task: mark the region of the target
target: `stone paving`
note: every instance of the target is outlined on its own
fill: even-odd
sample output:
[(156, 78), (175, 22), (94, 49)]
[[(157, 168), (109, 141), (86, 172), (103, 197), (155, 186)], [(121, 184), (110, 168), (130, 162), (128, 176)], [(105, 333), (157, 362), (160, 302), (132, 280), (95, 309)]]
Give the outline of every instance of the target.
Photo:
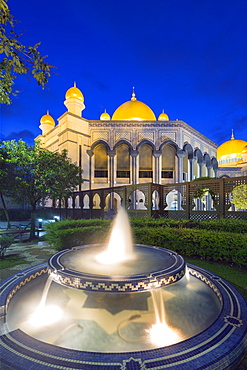
[(34, 266), (47, 261), (49, 257), (55, 253), (56, 251), (52, 248), (48, 246), (47, 242), (43, 241), (34, 241), (36, 242), (16, 243), (12, 244), (6, 251), (5, 256), (12, 255), (18, 255), (26, 260), (27, 262), (26, 264), (22, 264), (7, 268), (0, 270), (0, 281), (1, 281), (19, 272), (32, 266)]

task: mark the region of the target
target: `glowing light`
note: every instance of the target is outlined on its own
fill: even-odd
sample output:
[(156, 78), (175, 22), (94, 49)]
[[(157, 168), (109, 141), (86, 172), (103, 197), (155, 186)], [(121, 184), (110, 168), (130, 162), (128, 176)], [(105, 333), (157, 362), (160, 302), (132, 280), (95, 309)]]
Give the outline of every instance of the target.
[(48, 306), (39, 306), (36, 311), (32, 314), (29, 320), (29, 324), (30, 324), (37, 327), (50, 325), (58, 321), (62, 318), (63, 314), (63, 312), (59, 307), (52, 305)]
[(128, 259), (126, 256), (118, 254), (116, 250), (114, 253), (111, 253), (107, 251), (104, 252), (100, 254), (96, 257), (97, 261), (103, 264), (112, 264), (119, 263), (123, 262), (123, 261)]
[(120, 263), (129, 259), (133, 259), (133, 244), (131, 230), (128, 218), (126, 211), (121, 207), (114, 222), (111, 234), (109, 243), (105, 251), (97, 256), (96, 257), (97, 261), (103, 264), (111, 264)]
[(186, 265), (185, 274), (187, 281), (190, 281), (190, 273), (188, 268)]
[(181, 338), (179, 334), (173, 329), (169, 327), (164, 323), (158, 323), (154, 325), (153, 324), (149, 332), (150, 339), (152, 343), (158, 346), (165, 346), (170, 345), (176, 343), (181, 340)]

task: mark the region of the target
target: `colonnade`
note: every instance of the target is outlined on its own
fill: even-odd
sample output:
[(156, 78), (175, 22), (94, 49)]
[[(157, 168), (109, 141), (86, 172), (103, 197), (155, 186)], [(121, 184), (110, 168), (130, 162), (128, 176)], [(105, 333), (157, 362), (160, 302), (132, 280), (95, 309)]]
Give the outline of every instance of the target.
[[(91, 149), (87, 151), (89, 158), (89, 180), (92, 187), (96, 184), (101, 184), (101, 186), (106, 186), (113, 187), (117, 184), (135, 184), (151, 182), (158, 184), (174, 183), (193, 180), (195, 178), (210, 176), (211, 177), (216, 177), (218, 167), (216, 158), (210, 158), (208, 153), (202, 153), (199, 149), (193, 150), (190, 144), (186, 144), (183, 149), (179, 149), (176, 143), (170, 141), (163, 145), (157, 150), (151, 142), (144, 141), (138, 145), (134, 150), (129, 143), (122, 141), (111, 150), (107, 142), (100, 140), (92, 145)], [(128, 152), (123, 159), (124, 167), (121, 167), (121, 158), (117, 151), (121, 144), (128, 148)], [(140, 149), (143, 149), (141, 145), (145, 145), (144, 151)], [(118, 170), (124, 168), (124, 172)], [(167, 157), (166, 153), (170, 154)]]

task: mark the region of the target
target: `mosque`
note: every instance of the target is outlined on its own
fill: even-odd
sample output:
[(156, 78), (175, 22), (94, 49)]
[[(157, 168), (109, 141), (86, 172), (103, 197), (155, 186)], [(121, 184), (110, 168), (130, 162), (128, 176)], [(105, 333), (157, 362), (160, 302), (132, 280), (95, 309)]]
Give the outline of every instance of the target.
[[(83, 169), (84, 182), (79, 190), (84, 190), (152, 182), (158, 184), (166, 184), (190, 181), (196, 178), (208, 176), (215, 177), (224, 175), (229, 176), (229, 172), (235, 176), (241, 176), (241, 165), (244, 161), (241, 150), (245, 147), (246, 158), (247, 154), (247, 141), (232, 139), (220, 146), (217, 154), (217, 145), (199, 132), (181, 120), (170, 120), (169, 116), (163, 111), (157, 118), (150, 107), (137, 99), (134, 89), (130, 100), (125, 102), (118, 107), (111, 117), (106, 111), (102, 113), (98, 120), (90, 120), (83, 117), (82, 113), (85, 108), (83, 93), (75, 85), (67, 90), (64, 103), (67, 111), (60, 116), (57, 124), (48, 112), (40, 120), (40, 128), (43, 133), (35, 139), (41, 141), (42, 146), (53, 152), (60, 152), (65, 148), (71, 160)], [(227, 156), (230, 147), (237, 157), (235, 158)], [(229, 170), (233, 162), (235, 170)]]
[(218, 176), (226, 176), (230, 177), (243, 176), (247, 176), (247, 142), (243, 140), (235, 139), (233, 131), (232, 133), (231, 139), (227, 141), (220, 145), (217, 149), (217, 157), (219, 169), (218, 170)]

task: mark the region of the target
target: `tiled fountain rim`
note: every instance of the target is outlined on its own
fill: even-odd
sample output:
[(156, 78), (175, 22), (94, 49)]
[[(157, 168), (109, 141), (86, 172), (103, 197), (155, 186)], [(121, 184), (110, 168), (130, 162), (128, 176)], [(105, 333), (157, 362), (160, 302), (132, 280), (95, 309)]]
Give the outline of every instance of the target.
[[(1, 360), (6, 366), (15, 364), (15, 370), (25, 370), (32, 365), (38, 370), (55, 369), (81, 369), (83, 364), (83, 370), (130, 370), (186, 369), (235, 369), (234, 365), (244, 353), (247, 343), (247, 306), (246, 302), (236, 289), (223, 279), (207, 270), (188, 264), (190, 273), (203, 281), (214, 290), (218, 297), (224, 303), (218, 317), (212, 325), (197, 335), (182, 342), (167, 347), (151, 350), (120, 353), (106, 353), (88, 352), (68, 349), (47, 344), (31, 337), (19, 330), (8, 333), (2, 333), (2, 356)], [(6, 318), (7, 307), (14, 294), (23, 286), (30, 281), (47, 272), (47, 264), (45, 263), (20, 272), (1, 283), (1, 321), (3, 329)]]
[(104, 275), (91, 274), (83, 272), (79, 272), (68, 268), (61, 263), (61, 258), (76, 251), (82, 251), (85, 249), (99, 246), (99, 244), (95, 244), (91, 245), (87, 245), (64, 250), (57, 253), (49, 258), (48, 263), (49, 267), (48, 272), (52, 279), (59, 284), (82, 290), (93, 291), (101, 291), (119, 293), (131, 293), (145, 291), (164, 287), (179, 281), (185, 274), (185, 262), (182, 256), (168, 249), (145, 245), (135, 244), (135, 249), (144, 249), (149, 252), (155, 250), (170, 258), (169, 265), (162, 269), (154, 270), (148, 276), (144, 273), (140, 274), (124, 275), (125, 276), (115, 277)]

